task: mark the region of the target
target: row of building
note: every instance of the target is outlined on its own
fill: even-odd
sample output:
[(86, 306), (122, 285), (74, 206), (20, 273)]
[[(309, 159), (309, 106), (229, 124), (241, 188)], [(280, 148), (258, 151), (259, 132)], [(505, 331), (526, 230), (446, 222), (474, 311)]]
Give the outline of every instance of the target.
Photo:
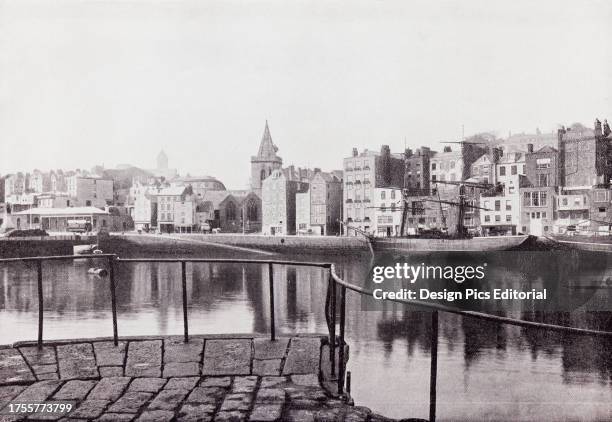
[[(6, 222), (11, 217), (13, 226), (22, 223), (60, 232), (71, 218), (86, 218), (96, 227), (166, 232), (194, 232), (218, 229), (223, 232), (263, 233), (271, 235), (300, 234), (330, 235), (367, 233), (379, 236), (395, 236), (430, 229), (453, 230), (459, 217), (469, 232), (480, 235), (527, 233), (539, 235), (562, 232), (572, 227), (588, 232), (608, 232), (612, 221), (610, 182), (612, 175), (612, 137), (608, 123), (596, 121), (593, 129), (576, 124), (553, 133), (515, 134), (502, 141), (487, 135), (474, 136), (438, 152), (426, 147), (394, 153), (385, 144), (378, 150), (354, 150), (343, 161), (342, 170), (325, 171), (284, 166), (266, 123), (257, 154), (251, 157), (251, 176), (249, 189), (229, 191), (222, 182), (211, 176), (179, 176), (177, 170), (168, 168), (168, 157), (161, 151), (156, 167), (131, 178), (128, 187), (98, 171), (16, 173), (4, 177), (5, 206), (0, 212)], [(467, 204), (464, 215), (459, 213), (458, 202)]]

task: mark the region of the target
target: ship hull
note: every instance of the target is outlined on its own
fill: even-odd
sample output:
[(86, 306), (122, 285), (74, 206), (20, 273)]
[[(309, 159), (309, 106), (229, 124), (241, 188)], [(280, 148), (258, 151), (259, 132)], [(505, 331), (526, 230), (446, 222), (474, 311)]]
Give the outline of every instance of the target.
[(492, 251), (519, 250), (523, 247), (527, 246), (536, 240), (535, 236), (523, 235), (511, 236), (477, 237), (466, 239), (436, 239), (414, 238), (371, 238), (372, 247), (376, 251)]
[(608, 237), (573, 236), (550, 236), (548, 239), (568, 248), (586, 251), (597, 252), (612, 252), (612, 238)]

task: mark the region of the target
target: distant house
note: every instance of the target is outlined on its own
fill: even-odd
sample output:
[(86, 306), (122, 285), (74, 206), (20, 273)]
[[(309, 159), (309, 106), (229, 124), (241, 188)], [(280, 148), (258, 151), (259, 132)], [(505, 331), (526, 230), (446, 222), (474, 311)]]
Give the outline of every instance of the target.
[(249, 233), (261, 231), (261, 200), (254, 192), (240, 191), (206, 191), (202, 197), (198, 206), (198, 219), (201, 225), (204, 220), (213, 228), (218, 228), (223, 232), (244, 232)]

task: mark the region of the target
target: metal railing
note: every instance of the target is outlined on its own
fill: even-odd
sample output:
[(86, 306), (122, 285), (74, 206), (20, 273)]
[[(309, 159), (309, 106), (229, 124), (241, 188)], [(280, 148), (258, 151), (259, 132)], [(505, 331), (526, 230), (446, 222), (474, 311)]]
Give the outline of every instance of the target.
[[(274, 292), (274, 265), (285, 265), (323, 268), (328, 270), (328, 281), (325, 305), (325, 316), (329, 333), (330, 370), (332, 377), (336, 377), (338, 395), (344, 394), (345, 380), (349, 382), (345, 365), (346, 303), (347, 289), (362, 295), (374, 296), (372, 291), (344, 281), (336, 274), (334, 265), (329, 263), (307, 262), (284, 260), (200, 258), (120, 258), (113, 254), (95, 254), (91, 255), (75, 255), (0, 259), (0, 263), (21, 262), (35, 262), (37, 270), (38, 312), (38, 337), (37, 344), (40, 349), (43, 345), (44, 312), (43, 295), (43, 261), (95, 259), (106, 259), (108, 264), (109, 285), (111, 297), (113, 336), (114, 346), (118, 345), (117, 303), (116, 298), (115, 265), (122, 263), (179, 263), (181, 270), (182, 305), (183, 312), (184, 342), (189, 342), (186, 263), (235, 263), (268, 265), (270, 317), (270, 339), (275, 342), (276, 334)], [(462, 310), (435, 303), (412, 300), (394, 299), (386, 299), (403, 304), (432, 310), (431, 319), (432, 326), (431, 337), (430, 393), (429, 422), (436, 422), (436, 398), (438, 335), (439, 329), (438, 312), (444, 312), (487, 321), (533, 329), (549, 330), (577, 335), (586, 335), (612, 338), (612, 332), (572, 327), (522, 320), (479, 312)], [(340, 286), (339, 302), (340, 308), (338, 313), (338, 286)], [(338, 368), (336, 368), (336, 349), (338, 349)], [(340, 330), (336, 337), (336, 325)]]

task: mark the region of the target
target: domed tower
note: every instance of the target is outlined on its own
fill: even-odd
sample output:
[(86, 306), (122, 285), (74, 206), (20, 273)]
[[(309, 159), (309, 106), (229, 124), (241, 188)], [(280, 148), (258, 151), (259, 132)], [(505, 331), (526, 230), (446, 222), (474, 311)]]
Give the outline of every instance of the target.
[(161, 150), (157, 157), (157, 169), (160, 170), (165, 169), (163, 170), (168, 169), (168, 158), (164, 151), (162, 150)]
[(274, 170), (282, 168), (282, 158), (276, 155), (278, 149), (273, 143), (267, 121), (266, 122), (264, 132), (262, 137), (257, 155), (251, 157), (251, 189), (261, 196), (262, 181), (269, 176), (272, 172)]

